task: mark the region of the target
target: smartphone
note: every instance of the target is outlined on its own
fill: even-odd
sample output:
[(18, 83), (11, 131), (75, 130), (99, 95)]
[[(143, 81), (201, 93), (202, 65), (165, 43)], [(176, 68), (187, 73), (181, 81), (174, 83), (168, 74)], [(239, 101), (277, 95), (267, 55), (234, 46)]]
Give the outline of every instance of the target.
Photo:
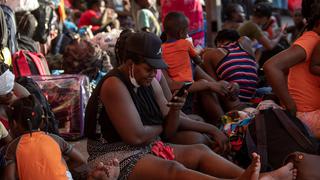
[(192, 84), (192, 82), (185, 82), (183, 85), (178, 91), (175, 96), (176, 96), (180, 97), (184, 95), (186, 89), (187, 91)]

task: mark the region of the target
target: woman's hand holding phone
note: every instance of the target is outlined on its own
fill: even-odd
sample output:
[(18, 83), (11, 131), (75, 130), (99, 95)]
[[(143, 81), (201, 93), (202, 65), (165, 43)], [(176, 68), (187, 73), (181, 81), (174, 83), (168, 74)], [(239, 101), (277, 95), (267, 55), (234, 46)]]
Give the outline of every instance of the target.
[(192, 84), (192, 82), (187, 82), (185, 83), (184, 83), (182, 87), (177, 91), (174, 92), (173, 97), (170, 101), (169, 103), (168, 101), (168, 106), (171, 108), (173, 108), (177, 110), (182, 110), (180, 109), (184, 106), (186, 98), (188, 94), (187, 89), (188, 91), (188, 89)]

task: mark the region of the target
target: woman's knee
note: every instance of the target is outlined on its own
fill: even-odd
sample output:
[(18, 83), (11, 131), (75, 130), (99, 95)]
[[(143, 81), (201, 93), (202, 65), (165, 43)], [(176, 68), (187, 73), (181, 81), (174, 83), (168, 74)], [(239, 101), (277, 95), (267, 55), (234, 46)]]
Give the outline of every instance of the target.
[(132, 172), (129, 178), (130, 180), (141, 179), (145, 178), (148, 179), (179, 179), (180, 175), (186, 170), (185, 166), (180, 163), (176, 161), (163, 160), (152, 155), (147, 155), (147, 156), (139, 160), (135, 167), (134, 167)]

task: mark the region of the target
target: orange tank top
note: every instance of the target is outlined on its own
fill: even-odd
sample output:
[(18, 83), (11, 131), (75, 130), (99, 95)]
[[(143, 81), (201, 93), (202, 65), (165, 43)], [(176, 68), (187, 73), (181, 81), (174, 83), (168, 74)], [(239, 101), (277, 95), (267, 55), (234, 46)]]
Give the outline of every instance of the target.
[(66, 171), (67, 173), (67, 168), (62, 158), (62, 154), (60, 148), (58, 144), (54, 139), (47, 135), (43, 132), (33, 132), (31, 137), (29, 134), (23, 134), (17, 146), (16, 155), (17, 166), (19, 178), (21, 180), (42, 180), (46, 179), (55, 180), (67, 180)]

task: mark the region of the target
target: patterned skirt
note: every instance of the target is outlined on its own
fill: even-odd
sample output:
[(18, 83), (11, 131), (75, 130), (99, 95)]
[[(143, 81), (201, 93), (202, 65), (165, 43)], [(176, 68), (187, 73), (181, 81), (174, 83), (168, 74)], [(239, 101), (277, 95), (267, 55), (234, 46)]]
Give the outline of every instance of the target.
[(92, 169), (100, 162), (104, 162), (104, 163), (109, 161), (112, 159), (116, 158), (119, 160), (120, 164), (120, 175), (118, 179), (121, 180), (127, 180), (137, 162), (146, 155), (151, 153), (151, 142), (150, 145), (142, 146), (138, 146), (128, 145), (122, 142), (113, 143), (109, 143), (105, 142), (102, 140), (94, 141), (96, 140), (88, 140), (87, 145), (88, 155), (89, 153), (88, 163), (91, 169)]

